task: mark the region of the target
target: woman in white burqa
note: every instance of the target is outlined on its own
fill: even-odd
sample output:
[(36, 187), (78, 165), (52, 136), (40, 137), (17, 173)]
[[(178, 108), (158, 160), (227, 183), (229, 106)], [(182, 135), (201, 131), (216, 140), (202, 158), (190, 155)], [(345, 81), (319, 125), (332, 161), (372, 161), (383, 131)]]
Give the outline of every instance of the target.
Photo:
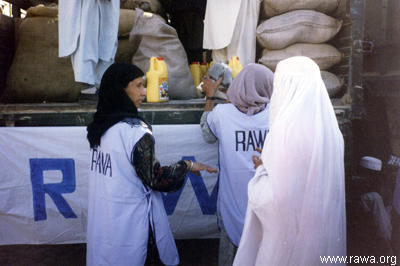
[(276, 69), (270, 111), (270, 131), (265, 142), (261, 157), (253, 157), (257, 173), (248, 184), (248, 204), (243, 233), (233, 265), (245, 266), (254, 265), (280, 266), (285, 265), (308, 266), (321, 265), (323, 256), (346, 256), (345, 188), (344, 183), (344, 143), (332, 105), (320, 74), (320, 70), (316, 63), (307, 57), (293, 57), (280, 62)]

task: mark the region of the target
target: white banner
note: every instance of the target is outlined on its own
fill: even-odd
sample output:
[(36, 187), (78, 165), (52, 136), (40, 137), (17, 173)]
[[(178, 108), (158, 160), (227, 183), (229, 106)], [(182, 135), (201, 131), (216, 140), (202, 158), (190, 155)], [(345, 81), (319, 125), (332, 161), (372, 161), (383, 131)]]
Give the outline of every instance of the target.
[[(91, 155), (86, 136), (86, 127), (1, 127), (0, 135), (0, 244), (60, 244), (85, 242), (86, 236), (87, 202), (87, 189)], [(200, 177), (188, 173), (184, 186), (177, 192), (164, 194), (164, 205), (168, 214), (172, 230), (176, 238), (201, 238), (218, 237), (216, 214), (217, 184), (217, 174), (202, 172)], [(156, 142), (156, 155), (162, 165), (168, 165), (174, 163), (183, 158), (190, 158), (217, 167), (217, 144), (209, 145), (202, 140), (200, 125), (154, 125), (153, 132)]]

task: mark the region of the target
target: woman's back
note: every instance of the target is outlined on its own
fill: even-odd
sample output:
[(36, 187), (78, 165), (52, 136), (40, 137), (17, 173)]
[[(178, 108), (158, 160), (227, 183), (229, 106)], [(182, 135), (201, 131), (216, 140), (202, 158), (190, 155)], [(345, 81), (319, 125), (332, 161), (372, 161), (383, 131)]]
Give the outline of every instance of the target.
[(269, 109), (268, 107), (256, 114), (252, 115), (245, 114), (238, 110), (233, 104), (228, 103), (226, 104), (220, 104), (206, 117), (211, 130), (218, 139), (219, 143), (219, 165), (220, 169), (219, 182), (219, 195), (218, 208), (221, 214), (224, 225), (232, 242), (238, 244), (241, 236), (247, 204), (247, 184), (254, 175), (255, 172), (251, 158), (256, 152), (256, 148), (262, 149), (265, 140), (269, 130), (268, 127)]

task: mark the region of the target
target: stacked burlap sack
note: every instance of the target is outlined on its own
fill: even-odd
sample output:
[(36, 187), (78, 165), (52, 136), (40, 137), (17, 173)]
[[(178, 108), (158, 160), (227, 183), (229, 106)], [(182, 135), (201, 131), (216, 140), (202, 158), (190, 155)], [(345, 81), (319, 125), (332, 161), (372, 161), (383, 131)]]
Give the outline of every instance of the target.
[[(13, 61), (7, 76), (6, 88), (1, 98), (2, 102), (73, 102), (78, 101), (82, 84), (75, 82), (71, 59), (58, 57), (58, 7), (40, 5), (29, 9), (18, 30), (18, 43)], [(164, 56), (169, 69), (170, 99), (184, 99), (196, 97), (196, 93), (187, 63), (186, 54), (173, 28), (169, 27), (161, 17), (155, 15), (151, 18), (145, 18), (140, 10), (140, 16), (136, 16), (136, 11), (131, 9), (120, 9), (118, 40), (118, 48), (115, 58), (115, 62), (124, 62), (137, 64), (144, 72), (148, 71), (150, 56)], [(141, 26), (134, 27), (137, 20)], [(130, 32), (135, 28), (135, 33)], [(133, 41), (129, 42), (129, 36)], [(138, 36), (134, 37), (136, 32)]]
[[(18, 41), (14, 58), (7, 76), (7, 83), (6, 88), (2, 96), (2, 101), (9, 102), (73, 102), (78, 101), (82, 84), (75, 82), (73, 70), (70, 58), (58, 58), (58, 6), (46, 6), (40, 5), (28, 9), (26, 18), (22, 22), (18, 31)], [(133, 26), (135, 14), (135, 10), (121, 10), (119, 25), (119, 36), (128, 36)], [(119, 61), (125, 61), (130, 62), (133, 52), (128, 39), (120, 39), (116, 60)]]
[(135, 16), (135, 10), (129, 9), (120, 9), (119, 25), (118, 34), (118, 46), (117, 51), (115, 57), (115, 61), (118, 62), (131, 63), (131, 59), (134, 53), (134, 47), (130, 44), (129, 39), (129, 35), (131, 31), (134, 26)]
[(70, 60), (58, 58), (58, 11), (56, 6), (50, 6), (46, 7), (41, 5), (28, 9), (26, 18), (22, 20), (18, 32), (18, 41), (13, 61), (7, 76), (6, 88), (3, 95), (3, 101), (10, 102), (72, 102), (77, 100), (80, 92), (80, 85), (74, 82), (74, 78)]
[(274, 71), (279, 61), (294, 56), (307, 56), (314, 60), (319, 66), (321, 70), (321, 75), (327, 88), (328, 92), (331, 97), (338, 93), (343, 85), (343, 80), (334, 74), (326, 71), (341, 61), (343, 55), (333, 46), (326, 43), (330, 40), (338, 33), (342, 26), (342, 22), (328, 15), (334, 11), (339, 6), (339, 0), (263, 0), (263, 9), (268, 18), (257, 27), (257, 39), (259, 44), (264, 48), (259, 62), (265, 65)]
[(6, 75), (9, 69), (12, 62), (12, 58), (14, 53), (15, 41), (15, 22), (13, 18), (7, 16), (0, 13), (0, 96), (4, 89), (5, 89), (5, 85)]

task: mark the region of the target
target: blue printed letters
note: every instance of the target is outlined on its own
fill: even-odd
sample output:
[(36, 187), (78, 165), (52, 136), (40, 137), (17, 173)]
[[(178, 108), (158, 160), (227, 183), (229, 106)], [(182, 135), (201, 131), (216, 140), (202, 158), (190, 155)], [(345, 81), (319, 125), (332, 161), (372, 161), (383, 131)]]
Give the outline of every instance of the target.
[[(76, 214), (73, 211), (61, 194), (66, 193), (71, 193), (75, 191), (75, 167), (73, 159), (44, 159), (30, 159), (30, 167), (33, 197), (34, 221), (47, 220), (45, 200), (45, 195), (46, 193), (51, 197), (61, 214), (66, 218), (77, 218)], [(56, 183), (44, 184), (43, 172), (47, 170), (59, 170), (62, 174), (62, 182)]]
[[(210, 195), (209, 195), (206, 187), (202, 177), (199, 177), (189, 172), (186, 177), (183, 185), (178, 191), (171, 193), (166, 194), (162, 193), (164, 204), (165, 210), (166, 208), (167, 215), (171, 215), (174, 211), (180, 196), (183, 190), (188, 179), (190, 179), (193, 189), (201, 209), (204, 215), (214, 215), (216, 212), (216, 207), (218, 188), (218, 180), (214, 187)], [(188, 156), (186, 157), (182, 157), (182, 160), (191, 160), (195, 161), (195, 158), (192, 156)]]

